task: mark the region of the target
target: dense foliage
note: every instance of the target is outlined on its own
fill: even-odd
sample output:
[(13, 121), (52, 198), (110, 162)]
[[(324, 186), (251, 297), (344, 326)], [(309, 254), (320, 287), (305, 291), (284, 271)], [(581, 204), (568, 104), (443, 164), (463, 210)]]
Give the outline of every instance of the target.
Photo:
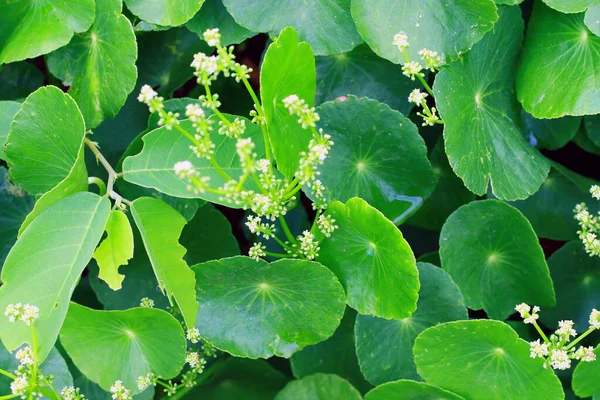
[(600, 397), (600, 205), (600, 169), (600, 1), (594, 0), (127, 0), (0, 0), (0, 311), (0, 399), (331, 399), (549, 400)]

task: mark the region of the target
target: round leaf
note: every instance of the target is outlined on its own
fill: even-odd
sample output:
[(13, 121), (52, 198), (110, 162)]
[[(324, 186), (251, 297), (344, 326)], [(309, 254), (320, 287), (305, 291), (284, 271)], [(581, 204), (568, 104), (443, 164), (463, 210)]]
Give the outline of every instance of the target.
[(304, 378), (300, 380), (296, 380), (289, 383), (278, 393), (274, 400), (329, 400), (333, 399), (356, 400), (361, 400), (363, 396), (349, 383), (336, 375), (330, 374), (315, 374)]
[(584, 22), (584, 14), (564, 14), (549, 8), (539, 0), (534, 6), (530, 21), (517, 75), (517, 95), (525, 110), (537, 118), (555, 118), (568, 115), (600, 114), (600, 98), (596, 95), (600, 89), (600, 39), (588, 30)]
[(570, 241), (553, 254), (548, 260), (549, 267), (552, 278), (555, 283), (556, 297), (556, 307), (544, 309), (540, 314), (540, 319), (546, 326), (553, 327), (557, 326), (559, 320), (567, 318), (573, 320), (578, 328), (582, 330), (587, 328), (590, 314), (593, 308), (600, 309), (600, 257), (590, 257), (585, 251), (581, 241)]
[(370, 316), (359, 315), (356, 322), (356, 350), (361, 370), (365, 376), (372, 384), (376, 385), (400, 379), (408, 379), (421, 380), (414, 364), (412, 350), (414, 342), (418, 334), (427, 328), (444, 322), (469, 318), (464, 304), (462, 294), (449, 275), (439, 268), (433, 265), (419, 262), (418, 266), (421, 288), (417, 305), (417, 311), (410, 317), (400, 320), (386, 320)]
[(194, 265), (193, 269), (196, 275), (197, 296), (200, 306), (196, 325), (202, 337), (218, 348), (236, 356), (252, 358), (267, 358), (273, 355), (288, 357), (303, 347), (325, 340), (332, 335), (339, 324), (344, 311), (344, 294), (341, 286), (333, 274), (319, 263), (302, 260), (285, 259), (270, 264), (262, 260), (256, 261), (248, 257), (238, 256)]
[(91, 380), (97, 383), (105, 390), (109, 390), (116, 380), (121, 380), (124, 386), (135, 394), (139, 392), (136, 382), (139, 377), (151, 372), (157, 376), (166, 379), (175, 377), (183, 367), (186, 350), (186, 342), (183, 330), (178, 321), (165, 311), (148, 308), (136, 308), (124, 311), (103, 311), (86, 308), (75, 303), (71, 303), (67, 317), (61, 330), (60, 340), (75, 365)]
[(587, 28), (597, 36), (600, 36), (600, 4), (596, 4), (588, 8), (585, 15), (584, 22)]
[(102, 0), (97, 3), (95, 20), (90, 30), (84, 34), (78, 35), (66, 46), (48, 56), (48, 66), (51, 72), (62, 80), (64, 84), (71, 86), (68, 92), (76, 101), (85, 119), (88, 130), (97, 127), (103, 120), (115, 117), (125, 102), (129, 93), (133, 90), (137, 77), (135, 62), (137, 57), (137, 48), (135, 36), (130, 21), (121, 13), (122, 7), (121, 0)]
[(492, 400), (563, 400), (564, 394), (560, 382), (551, 369), (544, 369), (542, 359), (531, 359), (529, 352), (529, 344), (523, 340), (507, 325), (499, 321), (483, 320), (450, 322), (430, 328), (421, 333), (416, 340), (414, 348), (415, 361), (419, 374), (429, 383), (451, 391), (469, 400), (481, 399)]
[(399, 319), (410, 316), (416, 309), (419, 287), (418, 273), (414, 256), (410, 247), (394, 224), (383, 216), (383, 214), (360, 198), (352, 198), (345, 204), (336, 201), (331, 203), (327, 210), (327, 214), (333, 217), (338, 228), (330, 238), (326, 238), (321, 245), (319, 260), (337, 275), (346, 291), (348, 305), (362, 314), (369, 314), (388, 319), (393, 318)]
[(411, 60), (420, 60), (419, 50), (425, 48), (437, 52), (445, 58), (453, 59), (467, 51), (483, 37), (485, 33), (491, 30), (498, 17), (493, 0), (352, 0), (352, 13), (358, 32), (375, 53), (395, 63), (404, 63), (405, 61), (397, 47), (393, 45), (394, 35), (402, 31), (407, 34), (410, 45), (407, 52)]
[(218, 28), (221, 35), (221, 43), (224, 47), (233, 44), (240, 43), (246, 39), (256, 35), (254, 32), (238, 24), (224, 6), (222, 0), (206, 0), (200, 10), (187, 24), (188, 29), (202, 37), (203, 33), (209, 29)]
[(440, 237), (440, 255), (443, 269), (448, 272), (463, 293), (466, 305), (473, 310), (484, 309), (491, 318), (504, 319), (513, 313), (515, 305), (523, 302), (551, 307), (555, 305), (555, 296), (552, 282), (542, 249), (529, 222), (518, 210), (507, 204), (494, 200), (484, 200), (470, 203), (460, 208), (450, 216), (442, 229)]
[(415, 125), (401, 114), (374, 100), (351, 96), (346, 99), (323, 104), (317, 109), (322, 121), (319, 125), (326, 133), (331, 135), (334, 143), (324, 164), (319, 168), (320, 174), (319, 178), (326, 188), (326, 197), (330, 200), (338, 200), (344, 202), (353, 197), (360, 197), (379, 210), (396, 225), (400, 224), (422, 204), (423, 200), (431, 194), (435, 186), (435, 175), (428, 159), (426, 146)]
[(15, 115), (21, 107), (21, 103), (12, 101), (1, 101), (0, 104), (0, 159), (7, 160), (5, 151), (5, 147), (8, 136), (10, 129), (10, 125)]
[[(454, 171), (472, 192), (479, 195), (485, 194), (490, 186), (495, 196), (507, 200), (523, 199), (536, 192), (548, 174), (549, 164), (539, 153), (525, 142), (521, 128), (519, 110), (514, 94), (514, 64), (521, 45), (523, 32), (523, 21), (518, 6), (499, 9), (500, 18), (494, 29), (464, 57), (463, 61), (452, 64), (437, 75), (434, 88), (438, 107), (445, 122), (444, 127), (445, 146), (449, 161)], [(490, 67), (493, 63), (495, 72), (490, 74)]]
[(548, 6), (554, 9), (563, 13), (577, 13), (585, 11), (589, 7), (598, 4), (598, 0), (543, 0)]
[(33, 58), (52, 51), (69, 43), (74, 32), (82, 32), (87, 30), (94, 20), (94, 11), (95, 7), (94, 0), (79, 0), (75, 2), (67, 0), (26, 0), (17, 2), (7, 1), (0, 4), (0, 65), (29, 58)]
[(600, 393), (600, 381), (597, 379), (600, 374), (600, 345), (593, 351), (596, 355), (596, 360), (592, 362), (580, 362), (577, 366), (573, 374), (572, 386), (575, 393), (579, 397), (589, 397)]
[(190, 20), (203, 4), (204, 0), (125, 0), (128, 9), (135, 15), (141, 19), (150, 23), (165, 26), (176, 26), (181, 25)]
[(523, 123), (525, 132), (529, 141), (539, 148), (554, 150), (561, 148), (574, 138), (579, 130), (581, 123), (581, 117), (566, 117), (549, 120), (536, 119), (525, 111), (522, 110)]
[(423, 400), (427, 399), (444, 400), (464, 400), (462, 397), (435, 386), (424, 383), (407, 380), (401, 380), (384, 384), (372, 390), (365, 396), (365, 400), (387, 400), (391, 399), (398, 400)]
[(266, 32), (273, 36), (278, 35), (281, 30), (288, 26), (294, 26), (301, 40), (308, 42), (317, 55), (339, 54), (351, 50), (362, 41), (356, 30), (350, 14), (350, 0), (317, 0), (286, 2), (267, 0), (222, 0), (228, 10), (241, 25), (255, 32)]

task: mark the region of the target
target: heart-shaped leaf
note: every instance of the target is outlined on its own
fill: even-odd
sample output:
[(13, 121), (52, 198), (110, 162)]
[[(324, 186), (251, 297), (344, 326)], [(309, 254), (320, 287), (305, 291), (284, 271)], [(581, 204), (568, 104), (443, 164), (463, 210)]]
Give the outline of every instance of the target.
[(447, 273), (433, 265), (425, 263), (417, 263), (421, 287), (416, 311), (410, 317), (399, 320), (386, 320), (371, 316), (359, 315), (356, 322), (356, 351), (359, 361), (360, 368), (364, 375), (372, 384), (376, 385), (400, 379), (411, 379), (420, 380), (414, 364), (412, 350), (414, 342), (419, 333), (427, 328), (444, 322), (468, 318), (462, 295), (459, 289)]
[(241, 25), (255, 32), (268, 32), (272, 37), (276, 35), (287, 26), (293, 26), (298, 33), (300, 39), (309, 43), (317, 55), (339, 54), (351, 50), (362, 41), (356, 30), (350, 14), (350, 0), (317, 0), (293, 2), (284, 2), (268, 0), (222, 0), (228, 10)]
[(427, 382), (462, 396), (468, 400), (482, 399), (491, 400), (560, 400), (565, 398), (560, 382), (551, 369), (543, 369), (543, 360), (530, 358), (529, 344), (523, 340), (507, 325), (499, 321), (483, 320), (450, 322), (427, 329), (416, 338), (414, 349), (415, 361), (419, 373)]
[(410, 46), (406, 51), (412, 60), (420, 60), (419, 50), (425, 48), (439, 53), (445, 58), (453, 59), (466, 52), (483, 37), (485, 33), (491, 30), (498, 18), (495, 3), (491, 0), (352, 0), (352, 15), (359, 33), (375, 53), (395, 63), (405, 63), (400, 50), (393, 45), (394, 35), (402, 31), (407, 33)]
[(318, 125), (331, 137), (334, 143), (328, 157), (320, 168), (320, 178), (326, 189), (326, 196), (330, 201), (337, 200), (344, 202), (353, 197), (360, 197), (379, 210), (396, 225), (400, 224), (412, 214), (432, 192), (435, 186), (435, 175), (428, 159), (426, 146), (415, 125), (401, 114), (374, 100), (351, 96), (344, 100), (340, 100), (323, 104), (317, 110), (323, 122)]
[[(25, 229), (7, 257), (1, 275), (3, 285), (0, 289), (0, 310), (5, 310), (7, 305), (18, 303), (38, 306), (40, 318), (35, 324), (40, 360), (44, 360), (53, 347), (69, 306), (69, 301), (82, 272), (89, 261), (103, 233), (110, 214), (110, 201), (93, 193), (83, 192), (71, 196), (55, 204), (46, 210)], [(31, 327), (19, 321), (14, 323), (0, 323), (0, 336), (6, 348), (10, 351), (17, 349), (24, 341), (32, 345)]]
[(68, 45), (52, 53), (48, 58), (48, 66), (51, 72), (62, 80), (64, 84), (70, 86), (69, 94), (75, 99), (85, 119), (88, 129), (97, 127), (103, 120), (115, 117), (135, 85), (137, 74), (135, 63), (137, 56), (137, 48), (135, 36), (130, 22), (122, 13), (122, 0), (103, 0), (97, 2), (95, 21), (89, 30), (84, 34), (76, 35)]
[(553, 285), (541, 246), (529, 222), (517, 209), (505, 203), (493, 199), (473, 202), (461, 207), (450, 216), (443, 227), (440, 236), (440, 255), (443, 269), (451, 276), (463, 293), (466, 306), (475, 310), (484, 309), (491, 318), (504, 319), (513, 313), (515, 305), (523, 302), (543, 306), (551, 307), (555, 305), (555, 297)]
[(393, 318), (399, 319), (410, 316), (416, 309), (419, 287), (418, 273), (413, 252), (401, 233), (392, 222), (385, 218), (383, 214), (360, 198), (352, 198), (344, 204), (336, 201), (330, 204), (326, 213), (331, 216), (339, 227), (331, 236), (323, 241), (318, 260), (335, 273), (347, 292), (347, 304), (362, 314), (369, 314), (388, 319)]
[(584, 14), (564, 14), (549, 8), (539, 0), (534, 7), (528, 27), (527, 35), (522, 52), (521, 61), (517, 75), (517, 95), (525, 110), (537, 118), (554, 118), (570, 115), (596, 114), (600, 112), (600, 100), (597, 95), (600, 87), (600, 39), (589, 31), (584, 22)]
[(240, 43), (246, 39), (255, 35), (256, 33), (238, 24), (224, 6), (222, 0), (206, 0), (198, 13), (186, 24), (187, 28), (201, 36), (206, 30), (211, 29), (218, 28), (221, 35), (221, 43), (224, 47), (233, 44)]
[(71, 303), (64, 325), (60, 333), (60, 340), (75, 365), (92, 381), (97, 383), (106, 391), (118, 380), (122, 380), (124, 386), (134, 394), (140, 392), (135, 381), (150, 372), (165, 379), (174, 378), (183, 367), (186, 350), (186, 342), (183, 330), (177, 320), (165, 311), (148, 308), (136, 308), (123, 311), (109, 311), (93, 310), (75, 303)]
[(256, 261), (248, 257), (238, 256), (198, 264), (192, 267), (196, 275), (197, 296), (200, 306), (196, 325), (202, 337), (218, 348), (238, 357), (265, 358), (275, 355), (286, 358), (304, 347), (324, 340), (333, 335), (343, 315), (345, 298), (342, 287), (333, 274), (319, 263), (302, 260), (283, 259), (270, 264), (262, 260)]
[[(518, 6), (499, 9), (500, 18), (494, 29), (464, 57), (463, 61), (452, 64), (437, 75), (434, 87), (437, 104), (444, 121), (445, 148), (450, 164), (455, 172), (472, 192), (479, 195), (486, 194), (489, 185), (497, 198), (508, 200), (523, 199), (536, 192), (548, 174), (549, 162), (525, 142), (521, 128), (519, 110), (514, 93), (514, 73), (515, 61), (521, 45), (523, 33), (523, 20)], [(495, 72), (490, 75), (490, 64), (495, 66)]]

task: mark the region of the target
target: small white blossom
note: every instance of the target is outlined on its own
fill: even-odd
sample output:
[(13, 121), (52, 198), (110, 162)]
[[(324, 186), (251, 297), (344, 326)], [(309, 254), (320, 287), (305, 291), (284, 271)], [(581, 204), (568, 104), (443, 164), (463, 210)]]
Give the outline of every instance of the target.
[(402, 67), (403, 75), (408, 76), (411, 80), (415, 80), (415, 77), (424, 77), (424, 75), (421, 71), (423, 70), (423, 68), (419, 63), (415, 61), (412, 61), (407, 63)]
[(191, 366), (189, 367), (195, 368), (206, 363), (206, 361), (201, 357), (200, 356), (198, 352), (188, 352), (186, 355), (185, 362)]
[(199, 330), (195, 327), (194, 327), (187, 330), (186, 338), (192, 343), (198, 343), (200, 339), (200, 334)]
[(196, 123), (198, 122), (205, 117), (205, 113), (201, 106), (198, 104), (191, 103), (193, 104), (187, 104), (185, 114), (192, 122)]
[(191, 176), (196, 175), (196, 171), (194, 167), (190, 161), (189, 160), (185, 160), (185, 161), (176, 162), (173, 168), (176, 175), (181, 179), (183, 179), (189, 176)]
[(590, 327), (591, 328), (596, 329), (600, 329), (600, 311), (593, 309), (590, 315), (589, 321)]
[(600, 186), (596, 185), (592, 185), (590, 189), (590, 193), (593, 195), (591, 196), (597, 200), (600, 200)]
[(266, 239), (268, 239), (275, 236), (276, 229), (274, 224), (263, 223), (260, 217), (256, 216), (249, 215), (247, 219), (246, 225), (250, 231), (250, 232), (259, 236), (262, 234)]
[(123, 385), (121, 380), (118, 380), (111, 386), (110, 390), (112, 397), (113, 400), (130, 400), (132, 399), (130, 390), (126, 389)]
[(151, 100), (155, 99), (157, 96), (157, 92), (152, 89), (152, 87), (146, 84), (147, 85), (143, 85), (138, 96), (138, 101), (144, 103), (148, 105), (150, 105)]
[(339, 227), (333, 223), (335, 223), (335, 219), (333, 219), (330, 215), (324, 216), (326, 215), (322, 215), (318, 218), (317, 222), (318, 228), (324, 236), (329, 237), (330, 237), (333, 232)]
[(408, 37), (405, 32), (400, 32), (394, 35), (393, 42), (394, 46), (398, 47), (398, 49), (402, 50), (408, 48), (409, 46)]
[(35, 322), (39, 317), (39, 308), (33, 305), (32, 305), (27, 304), (23, 306), (23, 311), (21, 317), (20, 315), (20, 320), (21, 320), (26, 323), (25, 324), (29, 326)]
[(29, 383), (26, 377), (26, 376), (22, 375), (18, 376), (12, 381), (10, 385), (11, 391), (13, 395), (19, 397), (24, 398), (28, 395), (27, 394), (29, 387)]
[(14, 322), (21, 317), (23, 309), (21, 302), (16, 304), (9, 304), (6, 308), (4, 314), (6, 316), (7, 316), (10, 322)]
[(316, 113), (316, 109), (307, 105), (304, 100), (299, 98), (296, 94), (293, 94), (288, 96), (282, 100), (284, 107), (288, 110), (290, 115), (294, 114), (299, 117), (298, 123), (300, 123), (305, 130), (309, 127), (316, 127), (316, 122), (320, 121), (320, 116)]
[(560, 329), (556, 330), (556, 334), (564, 338), (568, 338), (571, 336), (575, 337), (576, 335), (577, 337), (577, 333), (574, 328), (573, 330), (574, 322), (570, 320), (562, 320), (564, 321), (559, 321), (559, 328)]
[(318, 256), (318, 252), (320, 249), (318, 241), (315, 240), (314, 234), (305, 229), (302, 234), (297, 237), (298, 243), (299, 241), (299, 246), (295, 244), (293, 246), (295, 250), (297, 256), (305, 258), (309, 260), (314, 260)]
[(571, 361), (567, 352), (563, 350), (554, 350), (550, 356), (550, 364), (554, 369), (563, 370), (569, 369), (571, 365)]
[(255, 242), (249, 250), (249, 256), (257, 261), (262, 257), (266, 257), (265, 249), (266, 251), (266, 246), (258, 242)]
[(576, 352), (574, 354), (574, 358), (581, 361), (588, 362), (595, 361), (596, 359), (596, 355), (595, 355), (593, 347), (588, 347), (580, 346)]
[(80, 393), (80, 389), (73, 386), (69, 386), (65, 387), (61, 390), (60, 395), (61, 396), (63, 400), (85, 400), (85, 396), (84, 395)]
[(520, 314), (521, 318), (526, 318), (526, 316), (530, 313), (531, 309), (531, 307), (523, 302), (515, 307), (515, 310)]
[(540, 343), (540, 342), (539, 338), (538, 340), (531, 342), (530, 343), (530, 357), (533, 358), (542, 358), (548, 355), (549, 354), (548, 345), (544, 343)]
[(246, 128), (245, 124), (245, 120), (236, 117), (233, 122), (227, 123), (223, 121), (219, 121), (219, 126), (218, 133), (233, 138), (237, 139), (241, 137), (245, 132)]
[(140, 307), (145, 308), (153, 308), (154, 306), (154, 301), (151, 299), (147, 297), (145, 297), (141, 299), (140, 303)]
[(35, 362), (34, 353), (32, 349), (28, 346), (27, 346), (20, 349), (16, 352), (15, 358), (19, 361), (21, 365), (33, 365)]
[(149, 372), (145, 375), (143, 375), (137, 378), (137, 386), (139, 390), (143, 391), (147, 389), (149, 387), (155, 385), (154, 381), (154, 377), (153, 373)]
[(412, 103), (419, 105), (423, 103), (428, 95), (427, 93), (423, 92), (418, 89), (414, 89), (410, 94), (408, 100), (411, 104)]
[(215, 29), (209, 29), (204, 32), (203, 35), (204, 40), (206, 41), (209, 46), (214, 47), (220, 45), (221, 34), (220, 33), (218, 28), (213, 28)]
[(435, 72), (436, 68), (441, 67), (444, 63), (440, 55), (436, 51), (432, 51), (424, 48), (419, 51), (419, 54), (426, 63), (428, 68), (431, 72)]
[(269, 169), (270, 163), (270, 161), (266, 159), (259, 159), (256, 165), (256, 169), (261, 172), (263, 173), (267, 173)]

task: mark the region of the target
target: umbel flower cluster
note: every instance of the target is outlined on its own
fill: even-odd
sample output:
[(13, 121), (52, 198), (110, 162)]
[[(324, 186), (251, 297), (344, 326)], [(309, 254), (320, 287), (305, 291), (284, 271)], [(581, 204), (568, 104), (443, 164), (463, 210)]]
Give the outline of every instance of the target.
[[(600, 241), (597, 236), (600, 229), (600, 223), (599, 219), (600, 213), (596, 214), (591, 213), (585, 203), (580, 203), (575, 208), (575, 218), (578, 222), (580, 229), (578, 232), (579, 238), (583, 243), (586, 251), (590, 256), (600, 256)], [(590, 189), (590, 193), (595, 200), (600, 200), (600, 186), (594, 184)]]
[(559, 328), (548, 338), (543, 332), (537, 323), (539, 315), (540, 308), (536, 306), (532, 307), (524, 303), (516, 305), (515, 309), (524, 320), (525, 324), (532, 324), (541, 336), (542, 340), (538, 339), (530, 343), (530, 354), (531, 358), (540, 358), (544, 359), (544, 368), (551, 367), (554, 369), (565, 370), (571, 368), (571, 360), (578, 360), (584, 362), (590, 362), (597, 359), (592, 347), (579, 346), (576, 350), (576, 345), (587, 336), (594, 331), (600, 329), (600, 312), (594, 308), (589, 319), (589, 329), (578, 337), (577, 339), (573, 340), (578, 335), (574, 327), (574, 322), (570, 320), (559, 321)]
[[(174, 163), (173, 170), (176, 176), (185, 181), (189, 190), (196, 194), (209, 193), (218, 195), (221, 201), (253, 212), (246, 224), (251, 233), (266, 240), (273, 239), (284, 249), (285, 253), (267, 253), (264, 243), (256, 242), (249, 251), (249, 255), (257, 260), (262, 257), (269, 256), (280, 258), (293, 257), (312, 259), (318, 256), (320, 241), (329, 236), (337, 227), (332, 217), (321, 214), (327, 207), (324, 187), (319, 178), (319, 168), (327, 157), (333, 144), (331, 137), (315, 126), (320, 118), (314, 107), (311, 107), (294, 93), (282, 99), (282, 104), (289, 113), (297, 118), (297, 123), (313, 134), (307, 149), (300, 154), (299, 165), (293, 179), (284, 179), (273, 164), (273, 157), (270, 150), (269, 137), (264, 110), (248, 80), (252, 70), (236, 62), (232, 47), (223, 47), (220, 42), (221, 35), (217, 29), (208, 29), (203, 35), (206, 42), (216, 50), (214, 55), (198, 53), (191, 64), (198, 83), (204, 87), (205, 94), (199, 97), (200, 104), (191, 104), (186, 107), (185, 117), (191, 121), (194, 131), (190, 132), (181, 126), (178, 113), (168, 112), (164, 110), (164, 100), (148, 85), (143, 86), (138, 98), (160, 117), (159, 124), (170, 130), (176, 130), (189, 139), (194, 158)], [(231, 119), (222, 114), (219, 109), (221, 105), (218, 94), (211, 92), (211, 84), (221, 75), (243, 83), (254, 101), (254, 109), (250, 114), (252, 123), (261, 127), (265, 153), (264, 157), (257, 154), (257, 146), (251, 138), (246, 136), (246, 120), (238, 117)], [(303, 188), (311, 192), (314, 200), (313, 206), (317, 214), (312, 227), (296, 237), (292, 235), (284, 218), (289, 209), (297, 202), (297, 193)], [(240, 176), (230, 176), (219, 164), (215, 157), (214, 135), (224, 135), (234, 141), (242, 172)], [(208, 160), (224, 183), (214, 186), (209, 176), (203, 176), (195, 166), (197, 160)], [(286, 239), (279, 239), (278, 230), (273, 222), (278, 220)], [(211, 110), (211, 117), (206, 110)]]
[(423, 85), (427, 92), (423, 92), (418, 89), (414, 89), (409, 96), (408, 101), (422, 107), (422, 111), (416, 114), (423, 118), (423, 122), (422, 126), (433, 126), (436, 124), (444, 124), (440, 118), (435, 107), (429, 107), (426, 100), (428, 94), (434, 97), (433, 91), (425, 80), (425, 75), (423, 71), (428, 70), (432, 72), (438, 71), (445, 63), (442, 57), (436, 51), (432, 51), (425, 48), (421, 49), (419, 53), (424, 64), (411, 60), (406, 51), (409, 46), (408, 36), (403, 32), (399, 32), (394, 36), (393, 43), (402, 53), (405, 62), (402, 68), (404, 75), (414, 81), (416, 77)]

